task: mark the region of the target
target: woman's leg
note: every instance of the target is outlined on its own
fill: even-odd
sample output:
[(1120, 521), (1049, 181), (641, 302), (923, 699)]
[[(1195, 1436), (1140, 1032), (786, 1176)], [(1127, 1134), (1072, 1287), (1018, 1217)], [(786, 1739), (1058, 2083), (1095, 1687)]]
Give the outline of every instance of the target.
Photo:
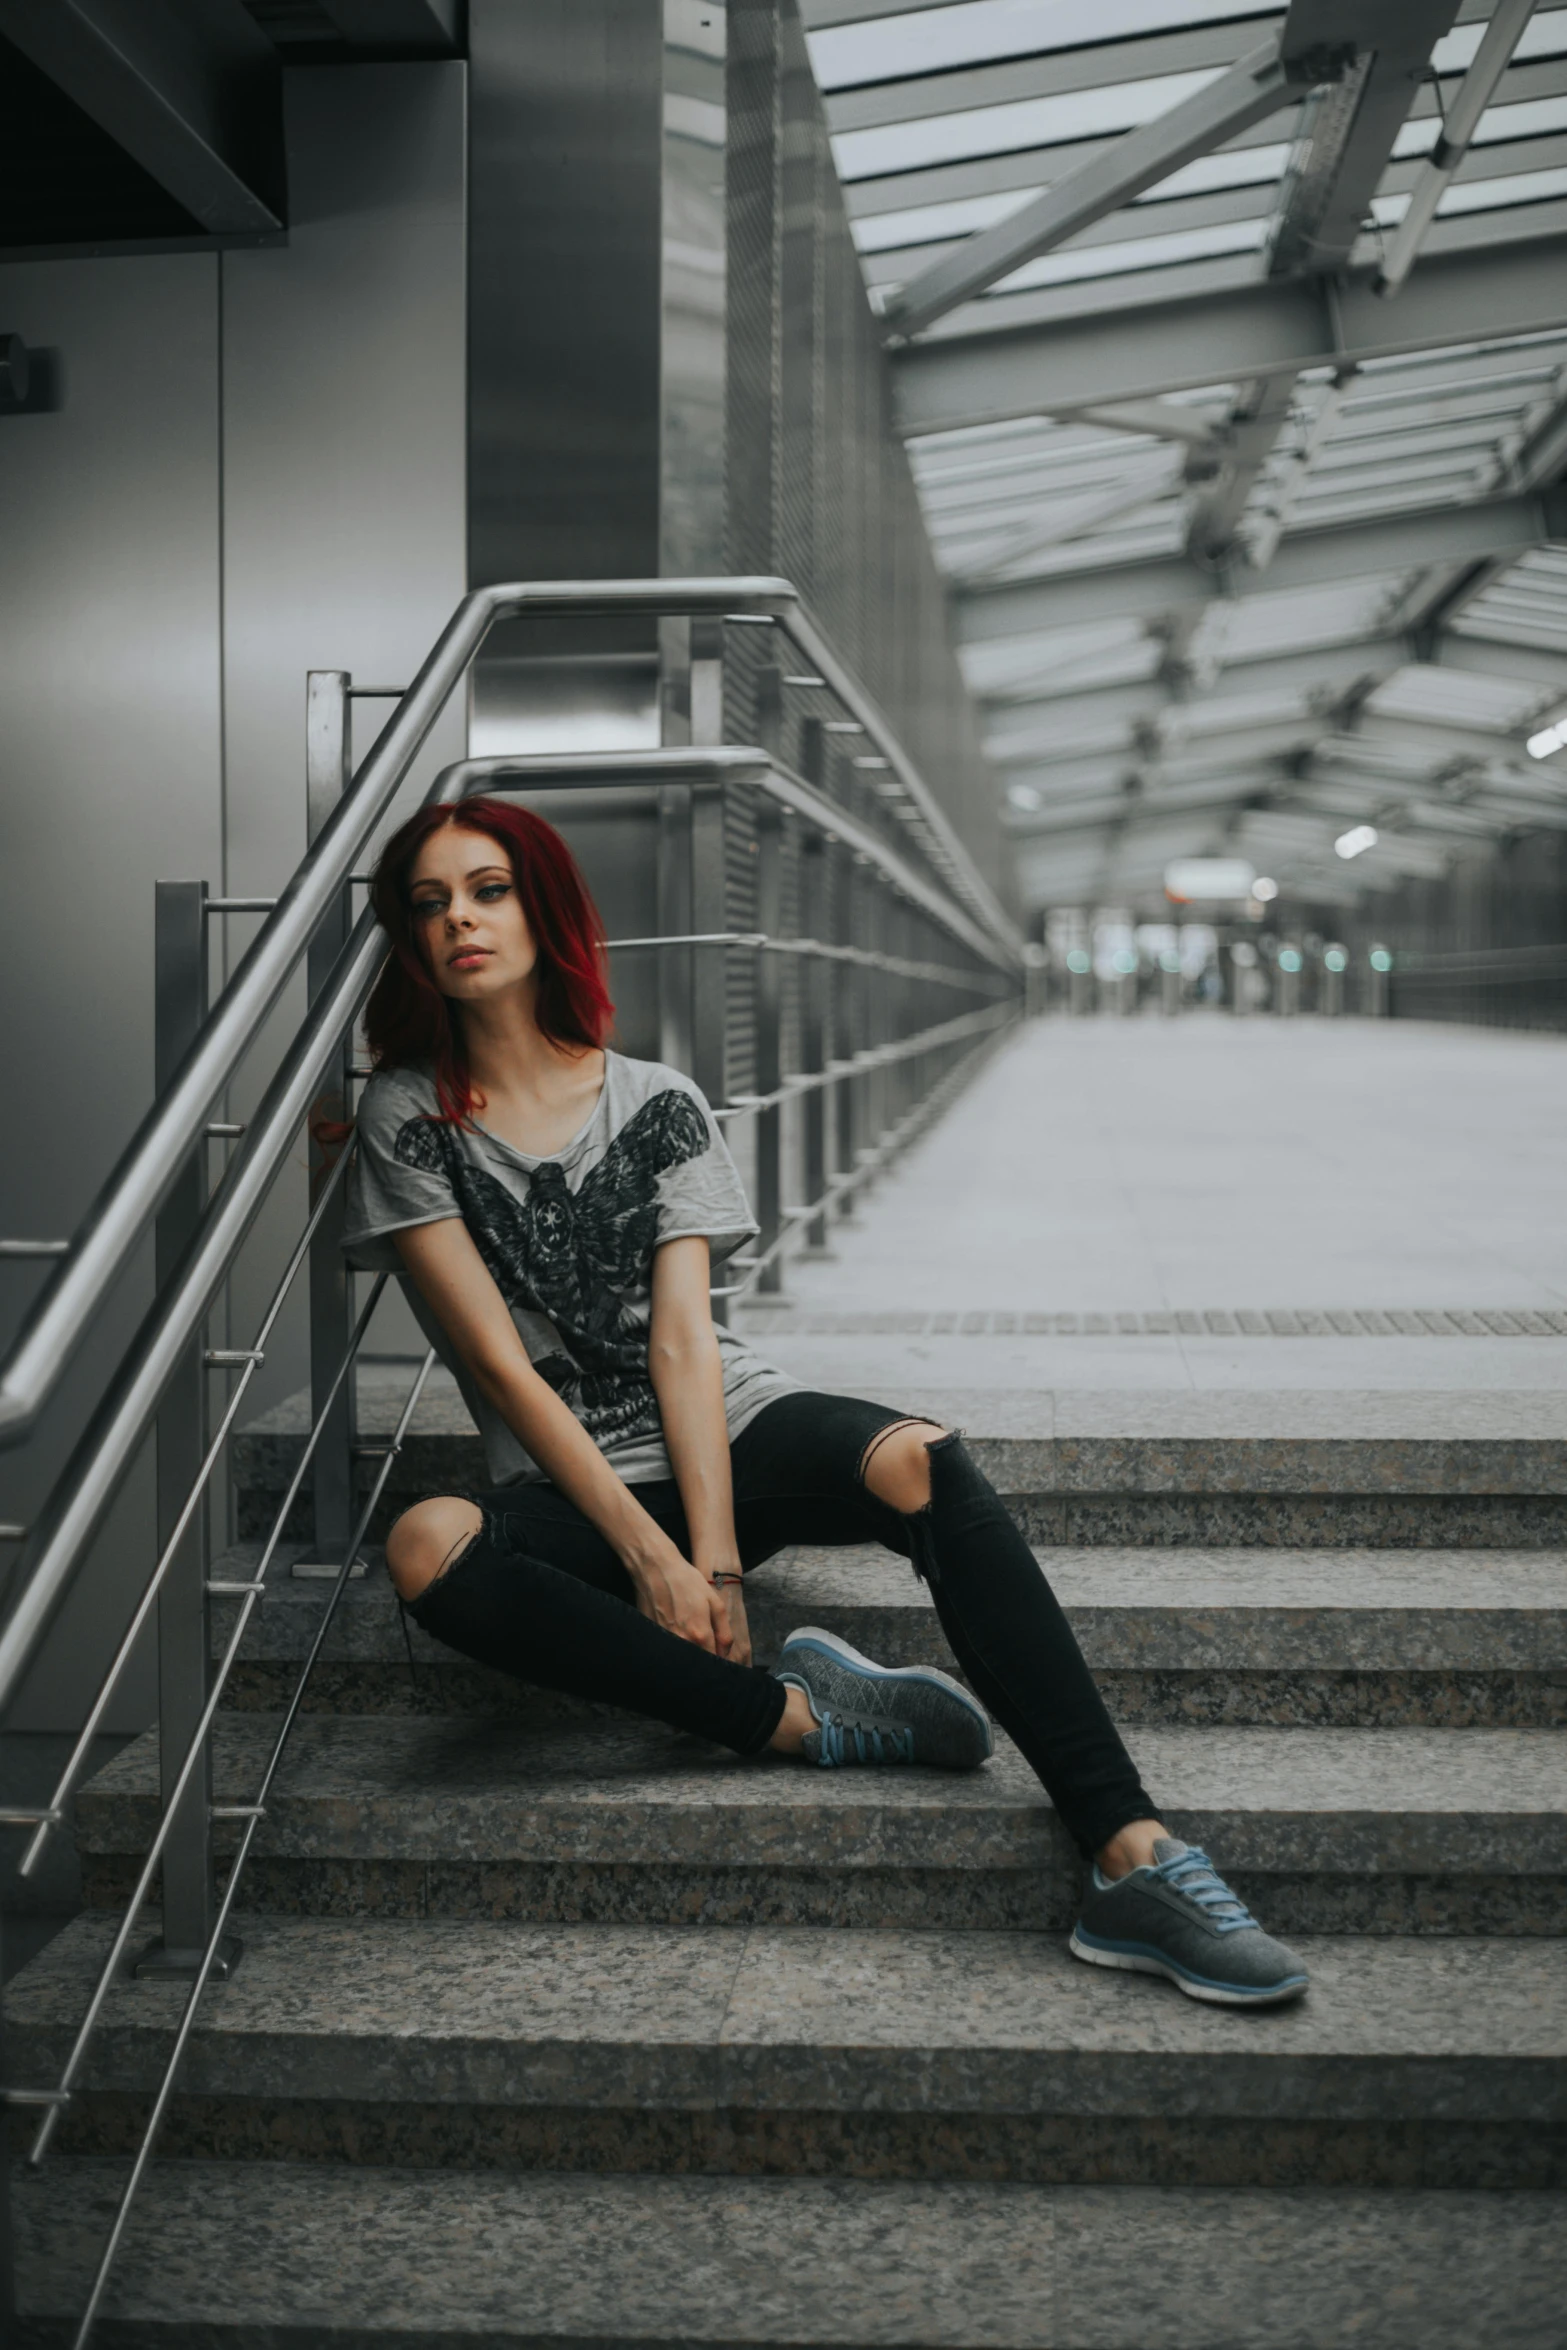
[[(533, 1684), (624, 1707), (749, 1755), (765, 1750), (779, 1731), (791, 1693), (769, 1673), (719, 1658), (653, 1623), (637, 1611), (630, 1577), (610, 1547), (574, 1507), (552, 1488), (524, 1489), (477, 1502), (449, 1495), (422, 1502), (399, 1519), (387, 1541), (388, 1567), (400, 1597), (422, 1629), (462, 1654)], [(665, 1503), (665, 1489), (644, 1489), (644, 1498)]]
[(769, 1406), (735, 1442), (736, 1514), (746, 1523), (783, 1527), (805, 1520), (810, 1533), (783, 1533), (782, 1540), (880, 1541), (912, 1559), (929, 1586), (945, 1633), (973, 1690), (1035, 1768), (1079, 1848), (1114, 1876), (1151, 1858), (1153, 1842), (1166, 1832), (1102, 1700), (1060, 1605), (1022, 1534), (955, 1434), (867, 1402), (801, 1391)]

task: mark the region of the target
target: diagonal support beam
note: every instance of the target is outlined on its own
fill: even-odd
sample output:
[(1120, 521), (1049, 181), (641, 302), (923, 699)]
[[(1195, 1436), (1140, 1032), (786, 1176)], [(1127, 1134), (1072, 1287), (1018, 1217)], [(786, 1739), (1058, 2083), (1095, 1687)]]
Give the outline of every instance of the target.
[(1228, 72), (1158, 119), (1129, 132), (1023, 209), (964, 243), (904, 286), (887, 304), (883, 320), (889, 337), (903, 341), (1040, 254), (1053, 249), (1179, 169), (1293, 101), (1309, 83), (1342, 67), (1338, 62), (1318, 57), (1286, 67), (1276, 33), (1243, 56)]
[(270, 234), (285, 221), (285, 181), (279, 56), (239, 0), (98, 0), (0, 0), (0, 31), (128, 153), (212, 235)]
[(1213, 421), (1196, 408), (1159, 400), (1133, 400), (1078, 408), (1046, 408), (1042, 411), (1061, 422), (1080, 422), (1130, 434), (1168, 439), (1199, 451), (1212, 451), (1218, 438)]
[(1435, 150), (1423, 166), (1410, 197), (1409, 207), (1387, 246), (1375, 290), (1384, 297), (1394, 297), (1404, 285), (1439, 206), (1467, 152), (1477, 126), (1534, 11), (1536, 0), (1499, 0), (1477, 52), (1444, 121)]
[(1211, 561), (1224, 558), (1235, 542), (1236, 530), (1258, 480), (1291, 415), (1297, 378), (1285, 374), (1253, 381), (1232, 411), (1227, 450), (1219, 482), (1197, 503), (1188, 531), (1188, 552)]
[(1020, 526), (979, 565), (955, 575), (955, 584), (965, 585), (993, 577), (1001, 569), (1085, 535), (1124, 514), (1152, 503), (1176, 487), (1180, 472), (1166, 463), (1141, 469), (1135, 478), (1093, 495), (1082, 497), (1041, 524)]

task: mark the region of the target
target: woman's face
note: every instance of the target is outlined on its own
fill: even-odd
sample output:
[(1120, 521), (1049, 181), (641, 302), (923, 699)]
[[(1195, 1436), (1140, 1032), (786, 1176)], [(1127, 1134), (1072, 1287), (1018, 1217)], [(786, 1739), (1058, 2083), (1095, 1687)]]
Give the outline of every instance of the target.
[(462, 1002), (481, 1002), (526, 983), (535, 970), (538, 952), (522, 908), (506, 849), (489, 836), (448, 824), (423, 844), (411, 868), (408, 885), (411, 926), (439, 991)]

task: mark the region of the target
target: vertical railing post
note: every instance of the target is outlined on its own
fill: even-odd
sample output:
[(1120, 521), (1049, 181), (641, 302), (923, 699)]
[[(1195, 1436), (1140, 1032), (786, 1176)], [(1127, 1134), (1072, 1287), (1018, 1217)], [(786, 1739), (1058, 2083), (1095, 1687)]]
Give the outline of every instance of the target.
[[(715, 777), (695, 784), (688, 793), (688, 895), (691, 914), (690, 927), (699, 934), (726, 929), (725, 816), (723, 784)], [(726, 953), (722, 948), (692, 951), (693, 976), (690, 994), (690, 1057), (686, 1065), (710, 1104), (720, 1102), (726, 1095)], [(727, 1325), (730, 1300), (715, 1296), (711, 1304), (715, 1321)], [(707, 957), (707, 977), (700, 958)]]
[[(800, 1046), (802, 1071), (812, 1074), (823, 1073), (831, 1047), (833, 988), (837, 967), (828, 957), (808, 957), (800, 976)], [(805, 936), (828, 944), (831, 940), (831, 862), (827, 840), (812, 826), (801, 841), (800, 926)], [(802, 1195), (808, 1203), (823, 1197), (828, 1179), (828, 1134), (831, 1109), (829, 1089), (817, 1087), (802, 1098)], [(822, 719), (808, 716), (801, 725), (800, 770), (805, 780), (821, 789), (826, 775), (826, 738)], [(803, 1249), (820, 1256), (827, 1250), (827, 1219), (818, 1215), (804, 1228)]]
[[(157, 1604), (161, 1799), (165, 1810), (207, 1701), (210, 1672), (207, 1506), (204, 1496), (171, 1561)], [(199, 1965), (216, 1921), (216, 1895), (211, 1838), (211, 1761), (209, 1741), (177, 1806), (162, 1858), (162, 1932), (135, 1963), (138, 1976), (191, 1975)], [(207, 995), (206, 882), (157, 882), (155, 897), (155, 1089), (165, 1091), (206, 1017)], [(156, 1540), (162, 1553), (199, 1473), (206, 1433), (204, 1335), (199, 1327), (187, 1342), (158, 1411), (155, 1442)], [(207, 1203), (205, 1139), (193, 1148), (155, 1221), (155, 1284), (160, 1290), (172, 1275)], [(238, 1957), (238, 1942), (228, 1939), (216, 1970), (226, 1975)]]
[[(665, 624), (660, 646), (664, 706), (661, 729), (664, 741), (715, 745), (724, 739), (722, 626), (700, 619)], [(689, 785), (673, 784), (658, 788), (655, 884), (655, 929), (661, 937), (687, 935), (704, 927), (696, 918), (693, 890), (696, 855), (693, 794)], [(695, 1030), (698, 991), (705, 968), (696, 949), (669, 948), (658, 953), (659, 1057), (695, 1076), (697, 1065)], [(711, 929), (725, 928), (722, 877), (722, 808), (719, 804), (718, 888)], [(719, 997), (720, 1021), (725, 987), (721, 964), (706, 991)], [(722, 1098), (722, 1049), (711, 1099)]]
[[(863, 1041), (863, 1008), (866, 973), (862, 965), (847, 963), (840, 967), (840, 980), (836, 995), (836, 1029), (834, 1059), (849, 1061)], [(862, 1109), (863, 1077), (844, 1077), (834, 1089), (837, 1111), (835, 1130), (837, 1171), (846, 1174), (855, 1169), (863, 1127)], [(840, 849), (837, 900), (837, 944), (856, 944), (863, 893), (858, 855), (846, 847)], [(850, 1188), (839, 1194), (839, 1220), (851, 1220), (857, 1212), (857, 1192)]]
[[(807, 956), (800, 977), (801, 1025), (800, 1048), (803, 1073), (818, 1075), (825, 1071), (830, 1027), (830, 991), (836, 966), (826, 957)], [(827, 898), (828, 856), (822, 836), (812, 827), (801, 844), (800, 925), (806, 937), (825, 942), (829, 934)], [(802, 1179), (804, 1200), (811, 1203), (823, 1197), (828, 1179), (827, 1153), (828, 1089), (819, 1086), (802, 1096)], [(827, 1250), (826, 1216), (816, 1216), (804, 1227), (803, 1248), (818, 1257)]]
[[(354, 1526), (355, 1381), (346, 1379), (328, 1407), (331, 1385), (348, 1346), (353, 1316), (351, 1281), (342, 1250), (346, 1201), (340, 1185), (311, 1243), (309, 1274), (309, 1336), (312, 1424), (325, 1415), (313, 1462), (312, 1563), (338, 1567)], [(336, 669), (307, 672), (306, 755), (306, 846), (313, 844), (346, 789), (351, 773), (350, 674)], [(320, 1125), (341, 1125), (351, 1116), (352, 1033), (344, 1036), (310, 1118), (309, 1185), (311, 1205), (343, 1146), (319, 1140)], [(307, 995), (314, 1002), (347, 938), (352, 916), (347, 884), (310, 941), (307, 963)]]
[[(774, 1092), (782, 1082), (783, 957), (765, 951), (758, 955), (755, 979), (756, 1030), (755, 1089), (762, 1095)], [(756, 1120), (756, 1213), (759, 1226), (758, 1249), (763, 1252), (775, 1245), (781, 1228), (783, 1176), (783, 1125), (781, 1104), (759, 1111)], [(776, 803), (763, 799), (756, 816), (757, 877), (756, 929), (765, 937), (777, 940), (783, 930), (783, 824)], [(758, 746), (776, 755), (781, 735), (781, 674), (774, 665), (761, 668), (756, 680)], [(781, 1265), (775, 1257), (758, 1277), (758, 1291), (777, 1294), (782, 1288)]]

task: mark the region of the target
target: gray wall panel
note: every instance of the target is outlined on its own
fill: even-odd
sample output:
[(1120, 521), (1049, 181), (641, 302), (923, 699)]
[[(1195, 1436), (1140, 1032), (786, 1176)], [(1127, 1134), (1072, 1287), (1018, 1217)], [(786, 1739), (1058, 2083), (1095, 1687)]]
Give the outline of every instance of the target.
[[(0, 493), (7, 561), (0, 573), (0, 687), (5, 715), (4, 850), (14, 909), (0, 945), (7, 1004), (6, 1099), (36, 1111), (3, 1154), (0, 1231), (69, 1231), (150, 1100), (153, 882), (199, 876), (234, 894), (275, 892), (304, 849), (303, 719), (306, 668), (346, 665), (366, 683), (405, 683), (465, 588), (464, 69), (457, 64), (298, 71), (287, 78), (294, 222), (288, 247), (261, 252), (62, 262), (0, 269), (5, 326), (61, 353), (65, 403), (59, 414), (0, 419)], [(135, 1476), (16, 1717), (16, 1727), (71, 1727), (151, 1552), (149, 1478)], [(48, 1485), (148, 1290), (146, 1264), (110, 1307), (34, 1445), (0, 1459), (0, 1513), (26, 1519)], [(285, 1180), (235, 1279), (231, 1329), (245, 1328), (299, 1219), (303, 1172)], [(267, 1366), (267, 1395), (303, 1382), (305, 1359), (297, 1320)], [(19, 1266), (0, 1271), (0, 1311), (11, 1318), (42, 1276)], [(421, 773), (464, 750), (461, 708), (441, 727)], [(150, 1713), (150, 1675), (126, 1689), (115, 1719), (135, 1727)], [(235, 954), (255, 929), (245, 918), (226, 933)], [(257, 1086), (247, 1081), (233, 1106), (241, 1117)], [(284, 1033), (280, 1017), (251, 1077)]]
[[(192, 255), (14, 265), (0, 269), (0, 310), (7, 328), (59, 352), (64, 404), (57, 413), (0, 418), (0, 498), (6, 560), (0, 566), (0, 708), (4, 711), (3, 844), (9, 916), (0, 930), (8, 1130), (0, 1165), (0, 1232), (25, 1235), (68, 1233), (152, 1098), (152, 897), (158, 876), (216, 868), (220, 850), (219, 427), (216, 259)], [(12, 1726), (51, 1727), (76, 1720), (75, 1691), (117, 1631), (116, 1591), (150, 1562), (148, 1479), (138, 1474), (95, 1551)], [(109, 1350), (125, 1342), (149, 1293), (150, 1256), (107, 1305), (98, 1341), (88, 1346), (26, 1453), (0, 1455), (0, 1514), (27, 1519), (48, 1487), (98, 1387)], [(0, 1311), (7, 1336), (43, 1273), (0, 1267)], [(141, 1677), (119, 1709), (126, 1726), (145, 1718), (150, 1683)]]
[[(309, 667), (345, 667), (363, 684), (405, 685), (465, 589), (464, 72), (461, 63), (296, 70), (284, 77), (292, 217), (287, 249), (228, 253), (223, 261), (226, 890), (261, 895), (279, 887), (304, 851), (304, 681)], [(237, 1345), (255, 1319), (303, 1210), (303, 1174), (282, 1182), (232, 1282), (230, 1332)], [(263, 1403), (302, 1384), (307, 1375), (302, 1313), (291, 1313), (264, 1373)], [(454, 703), (403, 798), (405, 808), (437, 766), (464, 753), (464, 711)], [(357, 704), (354, 739), (361, 754), (389, 712), (386, 704)], [(265, 1066), (304, 1003), (296, 986), (257, 1060)], [(229, 922), (236, 951), (255, 928), (242, 917)], [(235, 1101), (239, 1118), (258, 1089), (252, 1081)]]

